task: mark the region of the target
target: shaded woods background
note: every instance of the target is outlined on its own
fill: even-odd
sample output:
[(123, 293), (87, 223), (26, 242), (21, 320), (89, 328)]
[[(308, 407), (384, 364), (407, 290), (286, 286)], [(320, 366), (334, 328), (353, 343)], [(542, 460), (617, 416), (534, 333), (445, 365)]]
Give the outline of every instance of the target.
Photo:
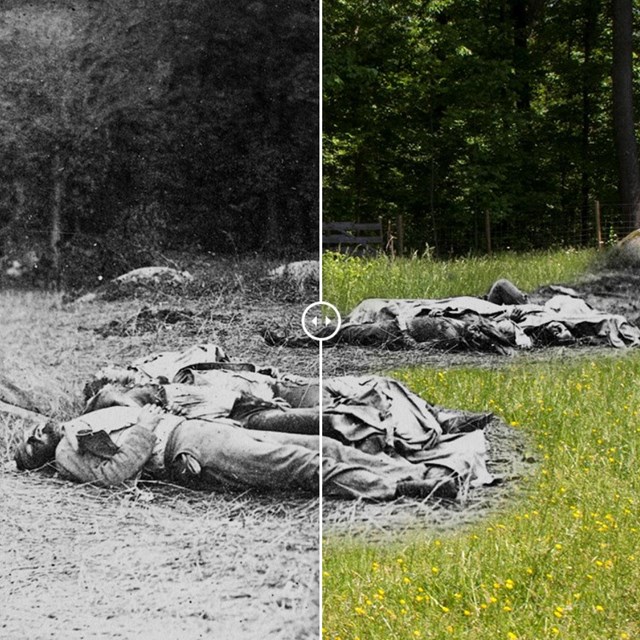
[(108, 276), (124, 267), (140, 266), (149, 251), (188, 248), (224, 253), (256, 251), (290, 254), (316, 250), (318, 221), (318, 0), (281, 0), (277, 2), (208, 0), (2, 1), (0, 12), (0, 244), (5, 259), (31, 249), (51, 264), (57, 262), (68, 283), (79, 277), (78, 267)]
[[(393, 2), (386, 0), (326, 0), (323, 4), (324, 168), (324, 220), (376, 221), (379, 216), (392, 221), (402, 213), (405, 227), (405, 247), (421, 251), (427, 243), (437, 256), (486, 250), (485, 220), (490, 219), (495, 249), (528, 249), (569, 243), (595, 245), (595, 200), (601, 200), (604, 238), (628, 231), (628, 218), (618, 193), (618, 173), (612, 119), (612, 34), (611, 3), (600, 0), (549, 2), (542, 0), (509, 0), (498, 2), (448, 0)], [(637, 63), (634, 72), (636, 106), (640, 85)], [(636, 26), (640, 10), (634, 2)], [(634, 32), (636, 52), (639, 31)]]

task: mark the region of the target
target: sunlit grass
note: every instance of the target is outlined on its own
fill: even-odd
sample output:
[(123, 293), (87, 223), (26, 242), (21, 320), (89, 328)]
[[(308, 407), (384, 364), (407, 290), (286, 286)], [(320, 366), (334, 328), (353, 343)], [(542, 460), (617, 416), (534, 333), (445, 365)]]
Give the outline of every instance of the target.
[(345, 314), (363, 299), (372, 297), (393, 298), (439, 298), (460, 295), (480, 295), (486, 293), (493, 282), (500, 278), (507, 278), (524, 291), (530, 291), (543, 284), (570, 282), (586, 269), (595, 257), (595, 251), (569, 249), (519, 254), (509, 252), (491, 257), (483, 256), (472, 256), (449, 261), (434, 260), (428, 256), (415, 256), (408, 258), (392, 258), (382, 255), (371, 258), (350, 257), (337, 253), (328, 252), (323, 255), (323, 299), (334, 304)]
[(509, 509), (453, 534), (438, 536), (428, 531), (384, 545), (330, 538), (324, 541), (324, 640), (451, 638), (475, 640), (562, 638), (576, 640), (640, 638), (640, 552), (636, 545), (640, 529), (639, 493), (640, 389), (636, 382), (640, 373), (640, 354), (623, 358), (612, 356), (604, 359), (512, 365), (500, 370), (404, 370), (394, 374), (422, 396), (447, 406), (479, 410), (492, 409), (515, 427), (528, 433), (540, 464), (536, 477), (528, 481), (521, 497)]

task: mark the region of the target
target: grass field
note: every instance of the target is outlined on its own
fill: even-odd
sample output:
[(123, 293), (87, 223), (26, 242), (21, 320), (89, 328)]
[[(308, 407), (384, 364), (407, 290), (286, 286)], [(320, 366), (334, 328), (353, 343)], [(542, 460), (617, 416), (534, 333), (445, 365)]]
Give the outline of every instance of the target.
[[(529, 436), (538, 467), (534, 477), (524, 480), (518, 499), (479, 523), (445, 534), (426, 529), (370, 544), (363, 538), (325, 537), (323, 544), (323, 640), (401, 640), (458, 638), (472, 640), (538, 640), (550, 638), (577, 640), (629, 639), (640, 637), (640, 555), (636, 543), (640, 529), (639, 488), (640, 423), (639, 354), (615, 354), (608, 356), (577, 356), (549, 361), (507, 363), (498, 367), (439, 369), (414, 366), (390, 372), (416, 392), (443, 405), (480, 411), (491, 409)], [(381, 257), (371, 263), (344, 261), (345, 269), (368, 270), (375, 275), (371, 282), (357, 278), (351, 286), (338, 270), (341, 258), (330, 257), (325, 276), (325, 300), (338, 299), (344, 310), (363, 296), (440, 296), (484, 291), (495, 277), (508, 277), (526, 291), (544, 283), (572, 281), (592, 259), (589, 252), (558, 252), (487, 260), (468, 259), (445, 264), (407, 260), (389, 264), (385, 276)]]
[(346, 313), (364, 298), (440, 298), (461, 295), (480, 295), (486, 293), (493, 282), (500, 278), (508, 278), (524, 291), (530, 291), (543, 284), (568, 282), (584, 271), (595, 259), (595, 251), (576, 249), (534, 252), (525, 254), (505, 253), (491, 257), (481, 256), (471, 256), (450, 261), (433, 260), (428, 256), (414, 256), (410, 258), (390, 258), (384, 255), (373, 258), (361, 258), (328, 252), (323, 255), (323, 299), (336, 305), (342, 313)]
[(529, 433), (540, 463), (538, 475), (525, 485), (521, 498), (508, 509), (473, 527), (442, 538), (428, 532), (408, 539), (390, 540), (386, 546), (369, 546), (362, 541), (325, 540), (323, 547), (324, 569), (324, 636), (327, 640), (436, 638), (531, 640), (546, 638), (593, 640), (640, 637), (640, 554), (636, 545), (640, 528), (638, 465), (640, 461), (640, 393), (636, 381), (640, 373), (640, 355), (630, 357), (514, 365), (500, 370), (405, 370), (395, 375), (424, 397), (436, 397), (445, 405), (481, 410), (489, 406), (514, 426)]

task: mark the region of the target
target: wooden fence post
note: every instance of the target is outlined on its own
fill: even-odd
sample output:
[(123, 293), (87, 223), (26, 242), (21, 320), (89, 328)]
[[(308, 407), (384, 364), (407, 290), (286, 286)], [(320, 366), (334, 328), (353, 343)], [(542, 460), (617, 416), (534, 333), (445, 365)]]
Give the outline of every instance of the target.
[(485, 234), (486, 238), (487, 254), (492, 257), (492, 249), (491, 226), (491, 219), (490, 212), (489, 209), (485, 210)]
[(397, 215), (396, 225), (397, 245), (397, 253), (400, 257), (403, 255), (404, 243), (404, 236), (403, 217), (401, 213)]
[(597, 240), (597, 247), (598, 251), (602, 250), (603, 246), (602, 232), (601, 223), (601, 215), (600, 204), (599, 200), (595, 200), (595, 205), (596, 230)]

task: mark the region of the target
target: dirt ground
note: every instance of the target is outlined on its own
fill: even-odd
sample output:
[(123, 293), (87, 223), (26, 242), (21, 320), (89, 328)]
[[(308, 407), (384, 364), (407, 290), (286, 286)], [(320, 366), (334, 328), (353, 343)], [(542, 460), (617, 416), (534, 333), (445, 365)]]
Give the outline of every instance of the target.
[[(164, 638), (317, 639), (319, 627), (319, 505), (317, 497), (308, 495), (206, 494), (160, 484), (142, 484), (139, 491), (110, 491), (63, 481), (38, 473), (18, 473), (9, 455), (25, 420), (0, 415), (0, 637), (6, 639)], [(63, 301), (62, 294), (7, 290), (0, 293), (0, 352), (3, 378), (19, 386), (41, 412), (62, 419), (77, 415), (82, 405), (82, 388), (93, 372), (108, 363), (125, 364), (142, 355), (208, 342), (222, 345), (231, 359), (270, 365), (309, 376), (318, 375), (317, 349), (296, 352), (268, 347), (257, 332), (265, 325), (297, 322), (306, 304), (317, 299), (317, 292), (302, 292), (290, 287), (260, 283), (269, 265), (264, 263), (204, 262), (184, 267), (192, 269), (197, 281), (187, 288), (129, 291), (126, 296), (80, 304)], [(188, 313), (174, 323), (161, 313), (155, 322), (136, 322), (143, 309), (179, 309)]]

